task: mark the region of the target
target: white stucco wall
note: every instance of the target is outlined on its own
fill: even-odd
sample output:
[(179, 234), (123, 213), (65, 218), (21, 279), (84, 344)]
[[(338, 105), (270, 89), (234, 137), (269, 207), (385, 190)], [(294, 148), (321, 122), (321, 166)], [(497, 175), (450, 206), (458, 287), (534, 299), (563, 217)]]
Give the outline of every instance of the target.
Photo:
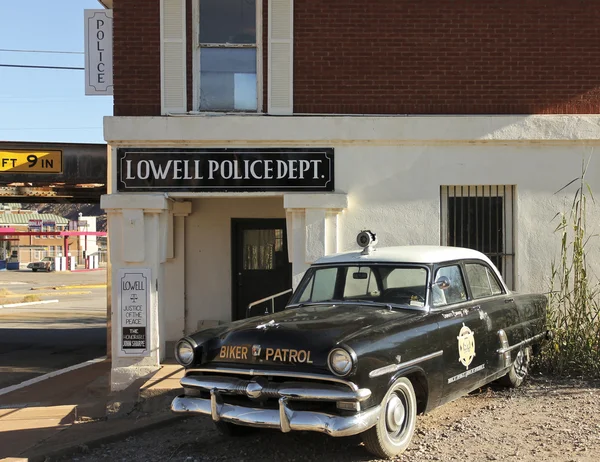
[(192, 200), (192, 214), (186, 218), (186, 233), (185, 278), (187, 307), (186, 332), (196, 331), (201, 320), (209, 323), (231, 320), (231, 282), (232, 278), (231, 259), (231, 218), (285, 218), (285, 211), (283, 207), (283, 197), (255, 197), (251, 198), (205, 198)]
[[(340, 250), (354, 249), (357, 230), (368, 228), (377, 233), (380, 246), (415, 244), (440, 244), (440, 185), (516, 185), (515, 210), (516, 288), (521, 291), (547, 291), (552, 260), (560, 246), (560, 236), (554, 233), (557, 223), (553, 219), (557, 212), (569, 210), (577, 185), (573, 185), (557, 194), (560, 189), (581, 174), (582, 159), (592, 157), (587, 176), (592, 190), (600, 191), (600, 157), (589, 146), (544, 146), (526, 145), (489, 145), (443, 146), (352, 147), (344, 146), (336, 149), (336, 190), (348, 193), (350, 206), (341, 218)], [(589, 234), (600, 231), (600, 209), (589, 202)], [(589, 261), (596, 273), (600, 275), (600, 263), (596, 257)], [(600, 257), (598, 240), (590, 248)]]
[[(600, 145), (600, 116), (361, 117), (270, 117), (229, 115), (222, 117), (105, 117), (105, 138), (113, 146), (110, 167), (109, 193), (116, 193), (115, 148), (120, 146), (189, 147), (333, 147), (335, 151), (335, 199), (333, 194), (233, 193), (167, 193), (163, 199), (190, 200), (192, 213), (174, 220), (174, 257), (158, 261), (149, 250), (161, 248), (166, 237), (147, 229), (147, 238), (159, 239), (148, 246), (144, 259), (157, 270), (158, 286), (164, 288), (157, 297), (160, 307), (154, 328), (163, 337), (156, 345), (163, 349), (165, 339), (174, 340), (182, 330), (189, 332), (196, 330), (200, 321), (211, 323), (231, 320), (231, 218), (288, 218), (294, 284), (318, 253), (356, 249), (355, 238), (359, 230), (367, 228), (377, 232), (380, 246), (407, 244), (440, 244), (440, 185), (515, 185), (515, 261), (516, 289), (520, 291), (544, 291), (548, 290), (551, 264), (561, 245), (552, 219), (557, 213), (569, 209), (577, 184), (554, 194), (581, 173), (582, 159), (591, 159), (586, 178), (593, 191), (600, 195), (600, 156), (594, 152)], [(142, 372), (164, 357), (159, 354), (138, 362), (118, 360), (112, 374), (125, 384), (125, 373), (137, 366)], [(600, 232), (600, 206), (589, 202), (588, 229), (590, 234)], [(590, 269), (600, 276), (600, 242), (597, 238), (590, 243)], [(117, 208), (109, 220), (109, 232), (117, 241), (123, 231)], [(112, 250), (113, 270), (129, 265)], [(134, 195), (119, 193), (132, 199), (127, 207), (136, 207)]]

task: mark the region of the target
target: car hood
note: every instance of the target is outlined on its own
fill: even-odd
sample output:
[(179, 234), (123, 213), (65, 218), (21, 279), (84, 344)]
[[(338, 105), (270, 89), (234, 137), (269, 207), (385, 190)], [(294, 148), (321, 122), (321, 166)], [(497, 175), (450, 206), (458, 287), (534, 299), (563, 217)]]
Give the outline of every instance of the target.
[(190, 336), (198, 345), (197, 362), (201, 359), (203, 363), (228, 363), (258, 366), (304, 366), (312, 368), (327, 369), (327, 356), (334, 346), (357, 340), (386, 323), (403, 321), (422, 316), (422, 313), (411, 310), (391, 310), (384, 307), (364, 305), (330, 304), (328, 305), (314, 305), (286, 310), (272, 315), (257, 317), (231, 323), (217, 330), (202, 331)]

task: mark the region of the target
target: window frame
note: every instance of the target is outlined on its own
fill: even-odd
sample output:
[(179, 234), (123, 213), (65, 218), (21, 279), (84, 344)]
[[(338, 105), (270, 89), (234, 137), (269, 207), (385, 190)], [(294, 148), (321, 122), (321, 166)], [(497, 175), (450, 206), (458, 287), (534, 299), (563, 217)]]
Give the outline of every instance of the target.
[(459, 185), (442, 184), (440, 188), (440, 244), (448, 247), (449, 215), (449, 198), (472, 197), (486, 198), (491, 197), (503, 197), (503, 210), (502, 214), (504, 238), (501, 261), (504, 268), (497, 268), (502, 274), (505, 287), (501, 284), (502, 289), (518, 290), (516, 274), (517, 274), (516, 255), (517, 248), (516, 241), (516, 197), (517, 193), (516, 185), (507, 184), (501, 185), (471, 185), (467, 184)]
[[(431, 312), (443, 311), (447, 309), (455, 309), (456, 307), (473, 301), (468, 283), (462, 261), (455, 261), (451, 262), (445, 262), (435, 265), (431, 273), (432, 277), (428, 296), (430, 301), (429, 307)], [(433, 303), (433, 289), (437, 276), (438, 271), (444, 268), (451, 267), (453, 266), (458, 267), (462, 280), (466, 299), (458, 302), (448, 303), (446, 305), (436, 306)]]
[[(489, 299), (495, 297), (502, 297), (508, 295), (508, 290), (495, 272), (488, 263), (482, 260), (465, 260), (461, 263), (464, 268), (464, 273), (467, 283), (467, 289), (471, 299), (474, 300), (482, 300)], [(488, 296), (482, 297), (475, 297), (473, 293), (471, 283), (468, 276), (467, 267), (470, 264), (476, 264), (484, 267), (489, 273), (496, 282), (499, 287), (500, 287), (501, 293), (497, 294), (493, 294)]]
[[(299, 305), (306, 302), (295, 301), (293, 304), (290, 300), (296, 300), (298, 294), (304, 291), (309, 284), (315, 272), (320, 269), (333, 268), (361, 266), (376, 267), (396, 267), (424, 269), (426, 271), (425, 280), (425, 289), (426, 299), (423, 307), (410, 306), (408, 305), (402, 306), (403, 309), (425, 312), (429, 310), (431, 294), (430, 287), (432, 280), (433, 269), (430, 264), (389, 262), (360, 262), (342, 262), (338, 263), (328, 263), (316, 265), (311, 265), (307, 270), (291, 297), (286, 309), (296, 308)], [(344, 272), (343, 278), (338, 270), (335, 285), (334, 293), (342, 291), (348, 271)], [(353, 302), (343, 301), (338, 301), (339, 304), (350, 304)], [(313, 302), (316, 304), (331, 303), (329, 302)], [(379, 277), (376, 272), (376, 278)]]
[(252, 111), (246, 110), (237, 111), (233, 109), (227, 110), (203, 110), (200, 108), (201, 98), (201, 65), (200, 67), (202, 45), (200, 42), (200, 2), (203, 0), (197, 0), (192, 3), (192, 99), (193, 103), (192, 112), (203, 114), (223, 114), (246, 115), (260, 114), (264, 113), (263, 102), (264, 91), (263, 86), (263, 15), (262, 0), (255, 0), (256, 16), (256, 37), (254, 45), (242, 44), (209, 44), (211, 48), (252, 48), (256, 49), (256, 81), (257, 109)]

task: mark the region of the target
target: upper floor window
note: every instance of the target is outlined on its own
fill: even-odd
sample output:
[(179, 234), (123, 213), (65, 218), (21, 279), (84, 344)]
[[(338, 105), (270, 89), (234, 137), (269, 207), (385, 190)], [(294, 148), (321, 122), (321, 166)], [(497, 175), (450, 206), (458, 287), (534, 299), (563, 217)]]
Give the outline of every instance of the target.
[(200, 72), (199, 99), (200, 111), (254, 111), (258, 110), (257, 73), (257, 11), (256, 0), (199, 0), (199, 64)]

